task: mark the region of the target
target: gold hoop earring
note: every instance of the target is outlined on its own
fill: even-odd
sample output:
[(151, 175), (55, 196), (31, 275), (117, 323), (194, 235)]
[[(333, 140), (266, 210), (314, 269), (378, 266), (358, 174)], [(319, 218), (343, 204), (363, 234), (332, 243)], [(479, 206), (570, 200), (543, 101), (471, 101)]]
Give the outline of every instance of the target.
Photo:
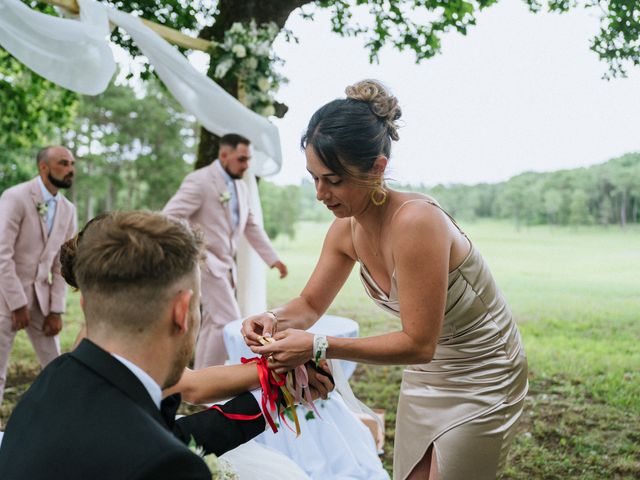
[(381, 184), (375, 188), (371, 193), (371, 200), (374, 205), (379, 206), (383, 205), (386, 201), (387, 197), (387, 192)]

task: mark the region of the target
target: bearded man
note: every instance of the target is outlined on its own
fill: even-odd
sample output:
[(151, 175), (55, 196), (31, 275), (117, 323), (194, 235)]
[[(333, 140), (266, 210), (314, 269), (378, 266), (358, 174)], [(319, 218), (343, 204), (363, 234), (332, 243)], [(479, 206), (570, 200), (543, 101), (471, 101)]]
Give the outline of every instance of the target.
[(31, 180), (14, 186), (3, 192), (0, 198), (0, 405), (2, 401), (9, 358), (16, 333), (24, 328), (43, 368), (61, 353), (58, 334), (62, 327), (62, 317), (65, 307), (66, 284), (60, 273), (59, 252), (61, 245), (76, 233), (76, 213), (74, 205), (61, 194), (59, 190), (71, 187), (75, 173), (75, 158), (67, 148), (60, 146), (50, 146), (41, 149), (36, 156), (39, 175)]
[(287, 266), (280, 260), (264, 229), (255, 219), (249, 204), (249, 192), (246, 184), (241, 180), (249, 167), (251, 156), (250, 140), (240, 135), (228, 134), (220, 138), (220, 146), (217, 159), (210, 164), (187, 175), (176, 194), (171, 198), (162, 211), (169, 216), (186, 220), (203, 232), (205, 241), (205, 261), (202, 272), (202, 326), (197, 342), (194, 367), (200, 369), (205, 367), (224, 364), (227, 356), (223, 338), (223, 329), (226, 324), (242, 316), (236, 299), (236, 267), (235, 258), (240, 240), (243, 235), (267, 265), (278, 270), (282, 279), (288, 274)]

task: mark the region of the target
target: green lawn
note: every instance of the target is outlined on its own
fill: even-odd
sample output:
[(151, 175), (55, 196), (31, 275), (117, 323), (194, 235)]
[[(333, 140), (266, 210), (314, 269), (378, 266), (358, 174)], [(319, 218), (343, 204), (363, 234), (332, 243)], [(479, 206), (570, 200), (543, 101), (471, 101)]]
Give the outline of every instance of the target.
[[(538, 227), (515, 230), (511, 224), (481, 221), (462, 225), (485, 257), (510, 303), (521, 329), (530, 365), (530, 392), (516, 442), (511, 451), (503, 479), (640, 479), (640, 272), (640, 229), (598, 228), (594, 227), (574, 229)], [(327, 224), (304, 223), (297, 226), (297, 239), (278, 238), (276, 245), (290, 271), (289, 278), (278, 280), (276, 272), (269, 272), (269, 306), (277, 305), (298, 293), (311, 272), (319, 253)], [(385, 464), (391, 466), (394, 417), (401, 367), (359, 366), (352, 382), (356, 394), (370, 406), (386, 409), (387, 430)], [(398, 320), (377, 309), (364, 294), (355, 271), (329, 312), (359, 321), (362, 335), (381, 333), (399, 326)], [(13, 352), (8, 391), (0, 413), (0, 420), (5, 421), (18, 396), (38, 368), (25, 335), (20, 333)], [(62, 343), (64, 349), (70, 348), (79, 326), (78, 294), (71, 294)]]

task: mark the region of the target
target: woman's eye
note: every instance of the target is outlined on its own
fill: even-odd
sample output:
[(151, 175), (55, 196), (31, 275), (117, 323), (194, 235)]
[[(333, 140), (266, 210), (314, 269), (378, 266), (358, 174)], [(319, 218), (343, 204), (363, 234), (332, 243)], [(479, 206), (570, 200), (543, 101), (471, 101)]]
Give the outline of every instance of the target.
[(342, 183), (342, 180), (337, 180), (335, 181), (329, 181), (330, 185), (335, 186), (336, 186)]

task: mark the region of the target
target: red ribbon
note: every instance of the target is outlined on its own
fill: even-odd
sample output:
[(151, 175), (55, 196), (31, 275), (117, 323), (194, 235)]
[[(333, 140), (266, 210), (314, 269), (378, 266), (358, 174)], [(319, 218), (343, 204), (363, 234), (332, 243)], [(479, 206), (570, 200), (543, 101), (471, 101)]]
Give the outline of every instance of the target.
[(224, 412), (220, 406), (214, 405), (209, 408), (218, 411), (226, 417), (235, 420), (253, 420), (258, 418), (263, 415), (274, 433), (278, 431), (270, 412), (277, 412), (278, 389), (284, 386), (285, 382), (285, 378), (279, 376), (280, 380), (276, 379), (270, 370), (269, 370), (266, 357), (256, 357), (248, 359), (243, 357), (241, 360), (242, 364), (251, 363), (255, 362), (258, 370), (259, 379), (262, 392), (262, 397), (261, 401), (262, 411), (254, 415), (235, 414)]

